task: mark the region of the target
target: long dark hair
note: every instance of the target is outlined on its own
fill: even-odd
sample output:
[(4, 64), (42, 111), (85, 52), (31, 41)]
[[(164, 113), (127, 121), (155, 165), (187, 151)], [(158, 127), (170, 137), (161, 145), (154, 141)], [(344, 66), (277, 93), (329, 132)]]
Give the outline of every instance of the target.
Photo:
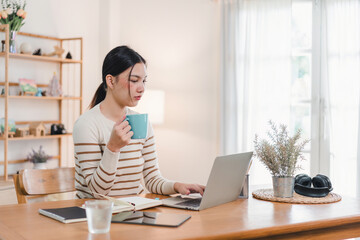
[[(109, 74), (115, 77), (117, 76), (126, 70), (131, 67), (138, 63), (142, 63), (146, 64), (145, 60), (142, 56), (132, 49), (127, 46), (118, 46), (111, 50), (106, 56), (103, 63), (102, 70), (102, 82), (95, 93), (93, 98), (89, 107), (91, 109), (105, 99), (107, 87), (106, 80), (106, 76)], [(130, 73), (129, 77), (131, 75), (131, 71)]]

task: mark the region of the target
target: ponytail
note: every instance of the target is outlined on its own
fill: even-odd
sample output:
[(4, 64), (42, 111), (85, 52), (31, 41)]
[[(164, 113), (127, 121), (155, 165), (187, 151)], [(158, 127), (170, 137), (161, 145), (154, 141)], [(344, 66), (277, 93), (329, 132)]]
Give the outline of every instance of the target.
[(89, 106), (89, 109), (93, 108), (95, 106), (105, 99), (106, 93), (105, 87), (103, 83), (103, 81), (99, 86), (95, 93), (91, 102)]

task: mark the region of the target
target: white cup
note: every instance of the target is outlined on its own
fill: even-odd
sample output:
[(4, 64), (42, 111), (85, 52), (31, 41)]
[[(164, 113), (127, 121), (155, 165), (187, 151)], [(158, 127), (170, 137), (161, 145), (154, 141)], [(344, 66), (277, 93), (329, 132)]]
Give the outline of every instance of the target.
[(109, 232), (110, 228), (112, 214), (113, 202), (111, 202), (107, 200), (89, 200), (85, 202), (86, 213), (88, 225), (88, 229), (90, 233), (105, 233)]

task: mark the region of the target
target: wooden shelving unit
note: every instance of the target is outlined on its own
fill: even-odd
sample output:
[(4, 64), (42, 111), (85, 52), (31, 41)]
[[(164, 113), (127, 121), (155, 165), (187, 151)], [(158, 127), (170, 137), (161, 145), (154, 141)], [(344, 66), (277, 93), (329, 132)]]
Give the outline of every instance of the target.
[[(4, 141), (4, 161), (0, 163), (0, 165), (4, 165), (4, 180), (8, 181), (8, 164), (23, 163), (27, 161), (26, 159), (8, 160), (8, 148), (9, 142), (18, 141), (42, 139), (57, 139), (58, 143), (59, 155), (51, 157), (59, 160), (59, 166), (61, 166), (62, 157), (61, 153), (62, 145), (62, 138), (71, 136), (73, 134), (69, 133), (60, 135), (49, 135), (37, 137), (33, 136), (19, 137), (8, 137), (8, 115), (9, 101), (15, 99), (33, 101), (37, 100), (44, 101), (54, 100), (58, 101), (59, 113), (59, 119), (52, 121), (41, 121), (46, 124), (53, 123), (60, 123), (63, 115), (62, 110), (62, 103), (64, 100), (69, 101), (78, 101), (80, 108), (80, 115), (83, 111), (82, 104), (83, 64), (83, 38), (59, 38), (35, 34), (18, 32), (17, 35), (27, 36), (27, 37), (59, 41), (61, 49), (63, 46), (63, 42), (68, 41), (80, 41), (80, 59), (78, 60), (44, 56), (39, 56), (15, 53), (10, 53), (8, 48), (9, 44), (9, 25), (0, 25), (0, 31), (5, 33), (5, 45), (6, 47), (4, 52), (0, 52), (0, 58), (5, 58), (5, 71), (4, 82), (0, 82), (0, 86), (4, 86), (5, 91), (5, 95), (1, 95), (0, 98), (4, 99), (5, 119), (5, 133), (0, 137), (0, 141)], [(63, 64), (80, 64), (80, 74), (79, 78), (80, 84), (80, 96), (61, 96), (57, 97), (47, 96), (42, 97), (30, 96), (21, 96), (9, 95), (9, 87), (18, 86), (20, 84), (9, 81), (9, 59), (21, 59), (31, 61), (50, 62), (55, 64), (59, 64), (60, 68), (59, 81), (62, 86), (63, 80)], [(32, 123), (29, 121), (16, 121), (15, 125), (22, 125)], [(47, 88), (48, 84), (37, 84), (38, 87)]]

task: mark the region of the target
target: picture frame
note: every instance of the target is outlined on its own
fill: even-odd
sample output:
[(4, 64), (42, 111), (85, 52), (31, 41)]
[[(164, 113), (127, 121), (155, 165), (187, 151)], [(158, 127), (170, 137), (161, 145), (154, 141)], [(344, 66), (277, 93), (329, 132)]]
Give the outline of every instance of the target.
[(20, 78), (19, 81), (20, 92), (24, 94), (24, 95), (28, 93), (28, 94), (35, 95), (37, 91), (37, 86), (35, 80), (31, 79)]
[[(11, 132), (15, 132), (16, 130), (16, 125), (14, 120), (12, 119), (8, 119), (8, 131)], [(5, 131), (5, 118), (0, 118), (0, 133), (4, 133)]]

